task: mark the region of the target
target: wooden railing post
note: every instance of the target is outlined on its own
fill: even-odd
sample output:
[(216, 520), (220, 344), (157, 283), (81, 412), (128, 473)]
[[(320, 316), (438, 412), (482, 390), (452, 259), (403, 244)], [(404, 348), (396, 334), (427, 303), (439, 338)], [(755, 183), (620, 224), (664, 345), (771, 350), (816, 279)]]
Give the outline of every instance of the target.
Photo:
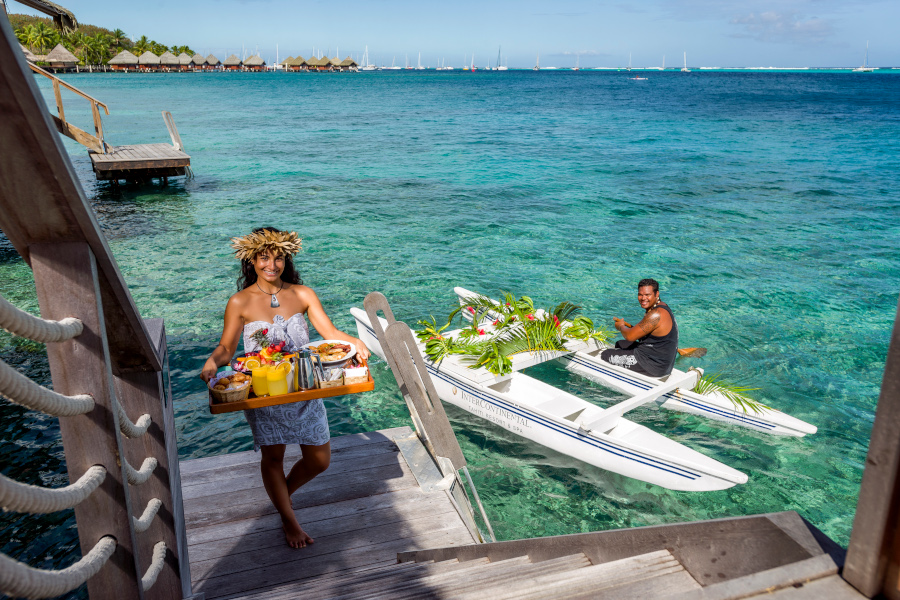
[(61, 122), (65, 125), (66, 121), (64, 112), (63, 103), (61, 96), (61, 92), (59, 82), (59, 80), (54, 78), (52, 81), (53, 84), (53, 88), (56, 104), (58, 111), (58, 116)]
[(131, 517), (135, 507), (131, 504), (128, 486), (121, 460), (118, 419), (115, 407), (114, 389), (97, 266), (94, 256), (86, 242), (33, 244), (28, 247), (41, 314), (44, 318), (53, 319), (76, 316), (83, 321), (84, 333), (69, 341), (46, 344), (54, 390), (67, 395), (90, 393), (95, 400), (95, 408), (87, 414), (59, 419), (69, 478), (74, 482), (92, 465), (103, 465), (108, 473), (101, 487), (74, 508), (82, 552), (86, 554), (105, 534), (116, 538), (117, 546), (111, 558), (87, 584), (90, 600), (119, 600), (125, 598), (143, 598), (136, 566), (137, 560)]
[(101, 151), (104, 155), (106, 152), (106, 144), (104, 138), (101, 118), (96, 100), (91, 100), (91, 105), (96, 135), (99, 140)]

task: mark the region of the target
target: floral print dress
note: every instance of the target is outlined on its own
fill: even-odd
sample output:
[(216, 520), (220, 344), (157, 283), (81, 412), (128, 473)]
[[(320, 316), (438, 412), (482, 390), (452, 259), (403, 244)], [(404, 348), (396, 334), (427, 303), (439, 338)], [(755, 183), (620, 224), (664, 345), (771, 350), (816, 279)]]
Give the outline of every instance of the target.
[[(261, 446), (284, 444), (323, 445), (331, 440), (325, 407), (322, 398), (301, 402), (244, 410), (245, 417), (251, 428), (254, 440), (254, 449), (258, 452)], [(268, 329), (267, 337), (274, 342), (286, 341), (285, 350), (294, 352), (309, 342), (309, 334), (306, 321), (302, 313), (298, 313), (287, 319), (277, 314), (272, 322), (256, 321), (245, 324), (243, 331), (244, 352), (259, 351), (261, 346), (251, 337), (253, 333), (260, 329)]]

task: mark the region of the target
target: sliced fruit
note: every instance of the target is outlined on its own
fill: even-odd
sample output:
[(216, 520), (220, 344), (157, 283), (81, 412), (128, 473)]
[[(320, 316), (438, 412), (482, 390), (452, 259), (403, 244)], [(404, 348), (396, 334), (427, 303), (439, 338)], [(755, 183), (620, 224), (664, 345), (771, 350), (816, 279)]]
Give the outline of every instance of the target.
[(283, 372), (284, 373), (289, 373), (291, 366), (287, 361), (276, 363), (273, 367), (274, 370)]
[(258, 358), (252, 357), (247, 357), (243, 364), (244, 364), (244, 368), (249, 369), (259, 368), (262, 364)]

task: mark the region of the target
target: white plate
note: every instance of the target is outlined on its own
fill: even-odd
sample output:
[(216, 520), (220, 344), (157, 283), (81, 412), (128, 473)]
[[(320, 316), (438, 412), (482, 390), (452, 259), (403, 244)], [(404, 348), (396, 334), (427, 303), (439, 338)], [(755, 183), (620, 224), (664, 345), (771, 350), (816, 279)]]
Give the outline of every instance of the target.
[(341, 340), (319, 340), (303, 346), (303, 348), (309, 348), (311, 349), (325, 343), (334, 343), (338, 344), (349, 345), (351, 349), (343, 358), (333, 361), (327, 361), (323, 360), (322, 363), (325, 366), (334, 366), (342, 364), (350, 360), (356, 354), (357, 350), (354, 344)]

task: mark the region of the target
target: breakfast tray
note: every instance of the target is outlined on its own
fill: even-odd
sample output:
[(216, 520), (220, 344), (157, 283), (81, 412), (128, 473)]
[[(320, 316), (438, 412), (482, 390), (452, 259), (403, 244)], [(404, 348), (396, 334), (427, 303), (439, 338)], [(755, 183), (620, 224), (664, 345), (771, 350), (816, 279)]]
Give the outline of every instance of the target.
[(209, 409), (211, 414), (218, 414), (256, 408), (306, 401), (315, 399), (360, 393), (374, 390), (374, 381), (370, 370), (367, 382), (332, 387), (307, 390), (274, 396), (256, 397), (251, 392), (251, 396), (245, 401), (222, 403), (214, 401), (211, 392), (209, 396)]

